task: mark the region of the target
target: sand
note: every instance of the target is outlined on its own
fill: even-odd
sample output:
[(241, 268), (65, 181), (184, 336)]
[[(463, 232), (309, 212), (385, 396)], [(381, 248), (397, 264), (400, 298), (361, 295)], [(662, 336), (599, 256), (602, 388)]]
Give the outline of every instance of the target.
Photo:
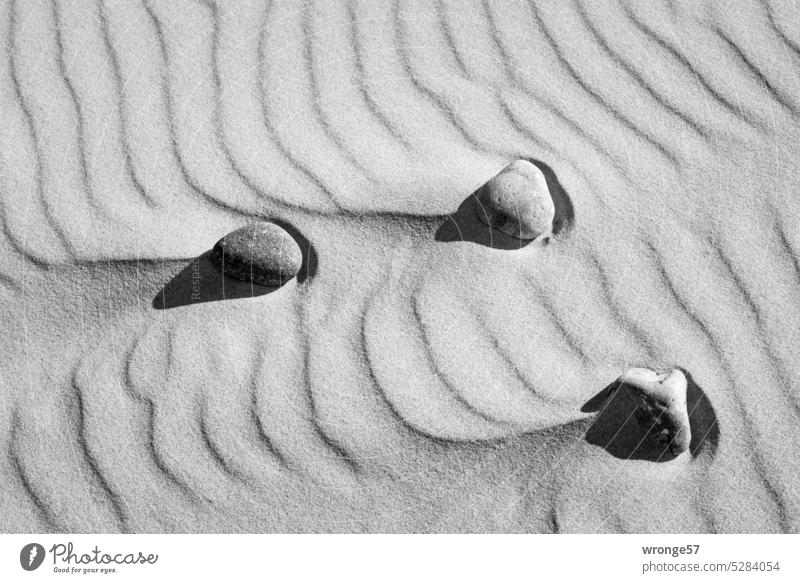
[[(795, 3), (582, 3), (501, 1), (395, 2), (203, 2), (199, 1), (89, 2), (6, 0), (0, 10), (0, 354), (0, 532), (800, 532), (800, 204), (797, 197), (800, 100), (800, 11)], [(586, 405), (631, 367), (686, 371), (692, 442), (688, 451), (666, 462), (633, 455), (637, 436), (627, 431), (611, 444), (586, 437), (595, 424), (621, 422)], [(469, 207), (472, 193), (514, 159), (538, 160), (565, 221), (548, 246), (493, 234)], [(222, 278), (207, 256), (217, 239), (259, 218), (287, 224), (305, 252), (300, 277), (273, 291)]]

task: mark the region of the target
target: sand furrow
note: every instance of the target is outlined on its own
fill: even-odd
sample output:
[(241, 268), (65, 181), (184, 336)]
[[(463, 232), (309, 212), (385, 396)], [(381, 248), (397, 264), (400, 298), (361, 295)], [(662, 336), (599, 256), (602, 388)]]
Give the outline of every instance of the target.
[(433, 375), (438, 379), (440, 384), (446, 391), (449, 396), (456, 405), (463, 408), (470, 414), (492, 424), (501, 424), (506, 425), (507, 423), (489, 412), (484, 411), (483, 408), (472, 403), (469, 398), (456, 388), (457, 386), (442, 369), (439, 359), (441, 354), (435, 347), (431, 346), (431, 340), (429, 336), (429, 327), (423, 319), (417, 296), (413, 295), (411, 299), (411, 310), (414, 324), (420, 336), (420, 343), (424, 350), (424, 358), (428, 363)]
[[(53, 509), (43, 496), (39, 493), (35, 484), (28, 475), (23, 458), (18, 446), (19, 416), (14, 411), (10, 424), (10, 433), (8, 447), (8, 459), (17, 479), (34, 508), (40, 523), (35, 526), (50, 532), (67, 532), (67, 528), (61, 524)], [(15, 512), (20, 511), (19, 506)], [(24, 526), (20, 524), (17, 528)]]
[[(350, 63), (343, 63), (335, 57), (331, 60), (328, 51), (334, 51), (334, 56), (340, 54), (336, 43), (347, 32), (336, 28), (329, 33), (331, 24), (337, 20), (338, 15), (328, 13), (323, 7), (306, 1), (301, 17), (300, 35), (304, 41), (301, 49), (303, 70), (308, 72), (309, 93), (306, 113), (311, 115), (318, 129), (314, 134), (326, 138), (350, 168), (349, 174), (358, 173), (367, 179), (366, 188), (374, 187), (376, 176), (372, 169), (357, 156), (356, 152), (365, 148), (354, 148), (341, 132), (345, 129), (337, 127), (340, 118), (338, 114), (340, 99), (347, 99), (342, 93), (341, 79), (351, 77)], [(344, 51), (349, 57), (352, 44), (348, 42)], [(326, 47), (326, 55), (321, 54), (320, 47)], [(346, 71), (336, 71), (341, 65)], [(357, 125), (363, 127), (363, 122)]]
[[(771, 75), (773, 69), (776, 69), (773, 58), (769, 57), (772, 51), (764, 51), (765, 54), (753, 54), (752, 50), (746, 51), (724, 28), (720, 27), (715, 31), (739, 63), (747, 70), (749, 75), (768, 92), (766, 100), (781, 106), (790, 117), (796, 117), (798, 113), (798, 105), (793, 98), (791, 90), (785, 89), (779, 84), (781, 79), (791, 76), (795, 71), (790, 67)], [(747, 36), (740, 34), (744, 41), (753, 31), (754, 26), (750, 25)], [(761, 65), (755, 59), (766, 64)], [(762, 66), (769, 67), (764, 70)], [(764, 35), (757, 35), (763, 38)]]
[[(682, 121), (691, 132), (695, 134), (695, 139), (691, 143), (694, 149), (704, 146), (703, 142), (709, 138), (710, 133), (708, 128), (700, 125), (697, 120), (692, 117), (690, 112), (685, 111), (673, 103), (670, 95), (662, 94), (645, 75), (647, 71), (645, 67), (638, 69), (628, 60), (632, 57), (637, 58), (636, 51), (631, 51), (629, 47), (616, 47), (614, 41), (616, 37), (609, 34), (605, 34), (600, 28), (602, 21), (596, 22), (589, 13), (586, 6), (581, 1), (576, 1), (575, 6), (579, 16), (594, 41), (612, 61), (614, 65), (622, 69), (628, 74), (629, 82), (623, 85), (637, 84), (642, 87), (655, 103), (657, 108), (663, 109), (670, 115)], [(683, 140), (688, 140), (687, 132), (675, 132)], [(647, 111), (652, 114), (654, 107), (648, 106)], [(676, 148), (678, 144), (672, 143), (669, 147)], [(625, 48), (634, 55), (625, 54)]]
[[(145, 187), (145, 182), (141, 175), (143, 173), (132, 152), (132, 142), (128, 129), (131, 123), (130, 92), (127, 88), (129, 84), (125, 82), (129, 77), (124, 75), (122, 70), (121, 53), (115, 48), (115, 44), (112, 39), (107, 4), (101, 0), (96, 3), (98, 7), (98, 18), (106, 51), (108, 55), (116, 98), (115, 103), (119, 104), (119, 113), (120, 119), (118, 124), (124, 156), (124, 166), (127, 177), (134, 192), (149, 206), (155, 206), (156, 198), (150, 191), (149, 185)], [(130, 34), (129, 29), (126, 29), (126, 33)]]
[(282, 150), (276, 140), (263, 98), (262, 71), (266, 57), (262, 54), (264, 38), (280, 22), (271, 22), (270, 6), (260, 2), (224, 3), (211, 7), (214, 12), (213, 61), (215, 88), (218, 104), (218, 139), (233, 170), (249, 188), (259, 195), (261, 209), (275, 206), (329, 212), (333, 209), (324, 195), (320, 197), (308, 183), (308, 177), (299, 178), (286, 149)]
[[(20, 14), (20, 8), (16, 0), (8, 3), (9, 16), (7, 21), (8, 25), (9, 79), (13, 88), (16, 105), (20, 108), (26, 127), (34, 164), (33, 170), (35, 186), (31, 187), (31, 196), (35, 197), (34, 205), (41, 213), (46, 225), (55, 237), (54, 242), (57, 249), (46, 249), (45, 252), (58, 256), (63, 251), (69, 256), (73, 255), (74, 246), (54, 216), (52, 206), (46, 190), (47, 168), (43, 145), (40, 136), (42, 129), (37, 128), (38, 117), (34, 117), (33, 108), (36, 104), (30, 103), (24, 81), (21, 76), (22, 60), (20, 45), (24, 46), (19, 36), (27, 30), (36, 30), (36, 26), (25, 26), (30, 20), (22, 20), (23, 16), (31, 19), (35, 16)], [(36, 69), (36, 61), (29, 61), (32, 65), (24, 68), (31, 71)], [(26, 55), (32, 60), (34, 56)], [(26, 43), (30, 46), (36, 43)], [(51, 150), (49, 158), (53, 155)]]
[(562, 45), (563, 40), (559, 40), (556, 33), (547, 22), (547, 17), (534, 3), (531, 7), (533, 16), (536, 22), (559, 64), (577, 85), (582, 90), (605, 112), (609, 113), (620, 125), (671, 163), (677, 166), (680, 161), (675, 154), (646, 130), (642, 119), (637, 118), (632, 120), (629, 115), (620, 110), (616, 104), (611, 101), (585, 78), (586, 72), (580, 70), (573, 64), (568, 56), (568, 48)]
[[(314, 185), (328, 200), (334, 210), (344, 210), (340, 197), (344, 195), (346, 190), (341, 183), (326, 181), (326, 177), (331, 175), (326, 166), (316, 167), (308, 157), (298, 155), (295, 143), (291, 138), (294, 134), (288, 133), (285, 122), (287, 120), (297, 123), (303, 121), (293, 103), (286, 104), (281, 93), (276, 87), (291, 89), (290, 94), (294, 96), (301, 94), (299, 90), (288, 84), (284, 76), (288, 74), (295, 78), (298, 74), (295, 70), (283, 71), (270, 60), (269, 55), (286, 53), (299, 61), (295, 42), (289, 42), (284, 38), (288, 33), (283, 28), (277, 29), (271, 25), (272, 21), (282, 23), (295, 15), (294, 10), (286, 14), (285, 7), (278, 3), (274, 3), (269, 6), (259, 39), (257, 52), (259, 68), (261, 107), (261, 122), (267, 127), (277, 149), (293, 168)], [(302, 70), (299, 75), (305, 74)]]
[(86, 157), (87, 149), (84, 135), (85, 117), (81, 101), (68, 73), (64, 57), (65, 52), (63, 36), (63, 27), (57, 3), (53, 0), (51, 3), (52, 7), (53, 23), (55, 31), (56, 53), (56, 59), (60, 75), (63, 79), (66, 88), (74, 107), (76, 118), (75, 122), (76, 128), (77, 151), (75, 156), (78, 162), (80, 181), (83, 187), (81, 191), (85, 193), (93, 214), (103, 213), (103, 208), (99, 205), (93, 188), (89, 181), (89, 171)]
[[(474, 150), (488, 150), (492, 147), (475, 135), (471, 128), (459, 114), (459, 109), (454, 107), (446, 95), (441, 94), (445, 88), (436, 76), (429, 76), (420, 73), (418, 69), (426, 70), (419, 60), (418, 53), (413, 49), (418, 46), (427, 47), (429, 36), (414, 23), (415, 16), (409, 16), (410, 10), (401, 0), (395, 0), (392, 5), (392, 23), (396, 36), (395, 47), (398, 52), (404, 73), (411, 82), (414, 88), (425, 100), (445, 121), (445, 131), (455, 131), (460, 138), (458, 141), (463, 141)], [(436, 24), (435, 20), (422, 17), (421, 23)]]
[(116, 519), (122, 532), (129, 532), (128, 513), (123, 499), (111, 485), (101, 464), (97, 457), (93, 452), (87, 438), (86, 420), (87, 414), (85, 407), (81, 384), (79, 377), (80, 372), (77, 368), (72, 374), (71, 382), (76, 413), (76, 419), (75, 424), (77, 441), (83, 454), (86, 464), (91, 471), (111, 505)]
[(769, 22), (770, 27), (778, 34), (781, 45), (786, 49), (790, 50), (798, 57), (800, 57), (800, 40), (791, 38), (786, 29), (792, 28), (786, 24), (781, 24), (776, 16), (779, 12), (779, 17), (787, 18), (791, 18), (793, 14), (789, 11), (780, 9), (786, 7), (781, 5), (773, 6), (773, 1), (766, 1), (764, 6)]
[[(705, 100), (701, 99), (701, 103), (709, 98), (713, 99), (717, 106), (713, 108), (718, 110), (720, 106), (726, 110), (728, 119), (735, 125), (740, 125), (744, 122), (757, 129), (761, 128), (761, 122), (749, 111), (744, 109), (737, 96), (736, 101), (716, 86), (707, 71), (698, 63), (694, 55), (688, 56), (677, 44), (678, 32), (674, 27), (669, 33), (656, 29), (653, 22), (648, 22), (629, 7), (625, 6), (624, 11), (633, 27), (639, 31), (646, 40), (655, 44), (663, 51), (680, 64), (681, 69), (700, 85), (706, 96)], [(707, 103), (706, 107), (710, 109), (711, 105)], [(713, 115), (718, 113), (709, 111)]]
[[(458, 392), (447, 388), (431, 368), (428, 348), (422, 344), (417, 323), (410, 305), (397, 304), (381, 293), (375, 299), (365, 320), (366, 349), (371, 368), (382, 392), (394, 411), (407, 425), (428, 436), (453, 440), (468, 440), (501, 436), (507, 433), (507, 429), (483, 416), (472, 414), (470, 407), (460, 406)], [(383, 355), (395, 353), (400, 347), (408, 356), (401, 361), (387, 361)], [(380, 329), (392, 329), (398, 332), (394, 338), (387, 338)]]
[[(757, 409), (752, 406), (754, 396), (745, 388), (751, 384), (736, 376), (743, 373), (752, 378), (753, 372), (736, 366), (730, 355), (735, 351), (725, 339), (728, 333), (719, 334), (715, 333), (713, 324), (705, 321), (691, 301), (677, 290), (675, 281), (664, 271), (667, 282), (667, 287), (688, 316), (699, 328), (707, 339), (724, 376), (727, 391), (725, 401), (718, 402), (716, 408), (720, 414), (721, 424), (734, 434), (745, 440), (745, 445), (740, 445), (728, 440), (729, 447), (740, 450), (734, 455), (752, 466), (752, 471), (757, 482), (768, 495), (770, 502), (777, 511), (769, 514), (770, 519), (777, 519), (780, 529), (786, 532), (789, 528), (791, 517), (786, 515), (785, 504), (794, 497), (789, 493), (781, 491), (779, 474), (792, 469), (784, 467), (768, 459), (772, 453), (759, 447), (759, 436), (772, 422), (771, 418), (775, 411), (768, 412), (765, 419), (754, 418)], [(766, 383), (766, 379), (760, 378), (757, 386), (763, 387)], [(734, 407), (733, 412), (719, 406), (723, 404)], [(723, 394), (712, 390), (712, 397)], [(782, 416), (786, 413), (782, 411), (777, 412)], [(741, 465), (737, 471), (742, 471)]]
[(146, 12), (155, 30), (164, 66), (164, 91), (169, 121), (170, 139), (175, 161), (184, 180), (201, 199), (213, 207), (239, 216), (253, 214), (258, 206), (258, 201), (252, 192), (233, 171), (217, 138), (218, 117), (218, 98), (213, 92), (214, 63), (213, 44), (213, 16), (205, 5), (188, 1), (166, 6), (162, 2), (145, 3)]
[(241, 170), (233, 156), (227, 142), (225, 128), (230, 125), (227, 121), (227, 110), (222, 106), (225, 93), (234, 89), (223, 85), (220, 69), (220, 63), (224, 57), (220, 42), (221, 26), (221, 16), (219, 8), (215, 2), (203, 3), (209, 10), (212, 29), (208, 65), (211, 71), (211, 98), (214, 104), (212, 119), (215, 139), (219, 145), (220, 152), (227, 165), (232, 171), (235, 177), (243, 183), (245, 187), (255, 194), (262, 195), (261, 189)]
[(364, 105), (369, 113), (392, 137), (397, 142), (407, 150), (413, 150), (412, 141), (407, 137), (393, 117), (392, 112), (383, 105), (375, 94), (375, 88), (368, 74), (365, 62), (367, 58), (365, 47), (367, 39), (363, 39), (359, 26), (359, 19), (356, 0), (351, 0), (345, 3), (346, 18), (350, 26), (348, 38), (354, 61), (354, 65), (357, 76), (356, 87), (361, 96)]

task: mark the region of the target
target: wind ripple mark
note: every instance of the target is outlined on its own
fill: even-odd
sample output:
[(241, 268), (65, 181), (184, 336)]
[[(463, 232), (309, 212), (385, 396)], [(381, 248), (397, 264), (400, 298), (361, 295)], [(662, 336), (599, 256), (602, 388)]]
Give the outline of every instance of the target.
[(774, 12), (770, 1), (766, 0), (764, 5), (770, 25), (780, 38), (783, 43), (800, 59), (800, 45), (791, 39), (778, 24), (775, 18)]
[(409, 140), (391, 120), (377, 101), (370, 92), (369, 82), (364, 61), (365, 48), (361, 36), (361, 32), (358, 25), (359, 21), (355, 5), (358, 0), (347, 0), (345, 4), (349, 26), (349, 38), (354, 58), (354, 62), (357, 75), (357, 88), (368, 111), (406, 150), (413, 150), (413, 145)]
[(198, 409), (198, 427), (201, 440), (204, 447), (221, 471), (235, 481), (249, 488), (250, 486), (248, 477), (244, 475), (236, 468), (230, 464), (212, 437), (207, 418), (208, 414), (208, 406), (206, 398), (202, 397)]
[[(480, 151), (493, 151), (492, 147), (480, 144), (466, 129), (463, 123), (449, 105), (432, 89), (426, 85), (414, 71), (408, 52), (407, 34), (407, 26), (401, 16), (400, 5), (400, 0), (392, 0), (392, 16), (395, 35), (394, 40), (402, 68), (416, 90), (427, 98), (428, 102), (436, 108), (446, 118), (473, 150)], [(442, 22), (440, 26), (446, 26)]]
[(796, 104), (790, 100), (779, 90), (772, 84), (766, 76), (738, 45), (734, 42), (732, 38), (720, 28), (716, 28), (715, 31), (718, 36), (745, 66), (756, 79), (762, 85), (767, 89), (773, 99), (778, 102), (781, 106), (794, 116), (798, 113)]
[[(551, 321), (563, 339), (566, 345), (574, 355), (582, 362), (589, 362), (590, 360), (588, 355), (582, 346), (578, 336), (569, 330), (560, 317), (556, 308), (556, 303), (547, 293), (537, 294), (537, 300), (542, 308), (546, 311)], [(536, 282), (531, 276), (525, 277), (526, 287), (536, 286)]]
[(507, 349), (502, 346), (499, 339), (495, 333), (489, 329), (488, 324), (483, 317), (477, 316), (477, 320), (483, 331), (485, 336), (488, 337), (497, 353), (501, 358), (507, 369), (511, 371), (512, 375), (516, 378), (517, 382), (539, 400), (550, 405), (562, 405), (563, 401), (537, 391), (528, 380), (525, 374), (520, 368), (509, 353)]
[(643, 347), (648, 353), (648, 355), (652, 357), (656, 351), (650, 336), (646, 330), (628, 314), (624, 310), (625, 303), (620, 301), (616, 294), (612, 293), (611, 286), (611, 279), (606, 269), (602, 264), (599, 258), (595, 253), (591, 253), (590, 256), (592, 266), (597, 272), (604, 304), (608, 306), (614, 319), (622, 326), (625, 331), (631, 335), (637, 345)]
[[(527, 84), (522, 81), (518, 69), (513, 65), (514, 60), (504, 44), (496, 18), (487, 0), (481, 0), (481, 8), (488, 24), (489, 34), (495, 48), (500, 56), (499, 60), (504, 68), (506, 77), (512, 86), (529, 98), (534, 100), (542, 107), (574, 130), (580, 129), (580, 135), (589, 140), (604, 157), (608, 158), (612, 164), (623, 176), (627, 178), (623, 169), (616, 161), (607, 154), (603, 148), (560, 110), (551, 103), (546, 101), (542, 97), (531, 92)], [(589, 182), (588, 178), (581, 166), (562, 152), (558, 152), (550, 142), (546, 141), (524, 124), (509, 106), (504, 96), (497, 90), (496, 96), (500, 109), (506, 118), (517, 132), (540, 148), (567, 160), (570, 165)]]
[(65, 51), (63, 39), (63, 25), (57, 0), (51, 0), (51, 8), (55, 27), (56, 59), (58, 69), (73, 103), (77, 120), (76, 137), (78, 143), (80, 172), (88, 203), (93, 210), (107, 217), (108, 215), (104, 207), (97, 202), (88, 167), (87, 154), (84, 132), (85, 120), (83, 106), (68, 72), (64, 58)]
[[(487, 21), (488, 31), (494, 47), (498, 54), (498, 61), (504, 69), (506, 78), (510, 81), (513, 86), (555, 115), (560, 116), (560, 112), (554, 110), (551, 104), (544, 102), (539, 96), (532, 94), (524, 84), (520, 82), (519, 75), (513, 64), (513, 59), (501, 42), (500, 35), (495, 18), (486, 0), (481, 0), (481, 12)], [(449, 25), (447, 3), (443, 0), (438, 0), (436, 7), (436, 12), (445, 41), (456, 63), (461, 76), (468, 81), (472, 79), (462, 52), (458, 48), (455, 36)], [(525, 138), (535, 143), (538, 147), (552, 152), (558, 156), (564, 156), (556, 152), (552, 145), (544, 142), (540, 136), (536, 135), (522, 124), (510, 109), (499, 86), (493, 84), (494, 97), (498, 106), (511, 124), (513, 128)], [(483, 148), (488, 149), (484, 144)]]
[(211, 54), (212, 74), (215, 96), (213, 100), (214, 105), (214, 126), (215, 138), (221, 149), (228, 165), (234, 173), (245, 185), (251, 191), (257, 195), (265, 195), (240, 166), (232, 154), (226, 139), (224, 129), (225, 119), (222, 110), (222, 102), (225, 97), (225, 92), (223, 88), (219, 69), (220, 65), (220, 23), (221, 19), (219, 8), (215, 0), (201, 0), (201, 4), (210, 10), (212, 22), (212, 39)]
[(623, 5), (623, 11), (633, 26), (671, 56), (695, 78), (709, 95), (738, 119), (742, 120), (755, 129), (761, 129), (762, 124), (749, 113), (745, 111), (739, 106), (734, 104), (717, 90), (711, 84), (672, 43), (666, 40), (649, 25), (639, 18), (627, 5)]
[(264, 15), (257, 46), (257, 58), (259, 75), (261, 80), (260, 102), (263, 125), (271, 137), (274, 145), (287, 161), (322, 192), (337, 211), (348, 213), (352, 212), (341, 205), (337, 198), (324, 181), (314, 170), (298, 159), (289, 149), (285, 142), (281, 138), (271, 120), (271, 113), (267, 94), (268, 76), (267, 57), (265, 47), (268, 34), (268, 29), (270, 10), (274, 3), (270, 3)]
[(499, 424), (506, 425), (504, 422), (491, 416), (477, 408), (462, 395), (441, 370), (437, 364), (438, 358), (435, 352), (430, 345), (428, 328), (424, 321), (420, 310), (418, 294), (419, 289), (411, 295), (410, 307), (414, 322), (421, 339), (425, 357), (432, 371), (446, 389), (448, 394), (461, 406), (465, 409), (483, 420), (495, 425)]
[(730, 393), (742, 418), (744, 432), (748, 442), (744, 447), (751, 452), (755, 473), (765, 491), (776, 508), (782, 531), (789, 532), (790, 525), (783, 496), (779, 493), (779, 487), (774, 484), (770, 474), (767, 470), (768, 466), (754, 436), (756, 425), (743, 402), (728, 359), (709, 329), (696, 312), (680, 293), (662, 260), (659, 252), (650, 242), (646, 242), (655, 259), (655, 266), (662, 283), (662, 288), (669, 292), (671, 297), (677, 306), (690, 320), (704, 336), (717, 361), (721, 364), (721, 369), (731, 389)]
[(15, 474), (19, 479), (23, 488), (36, 509), (40, 518), (49, 532), (68, 532), (69, 529), (62, 525), (51, 506), (37, 490), (24, 465), (22, 453), (19, 447), (19, 433), (20, 421), (18, 413), (15, 409), (12, 415), (10, 433), (9, 458)]
[[(506, 71), (506, 75), (512, 86), (537, 103), (584, 140), (593, 146), (595, 150), (609, 162), (623, 180), (633, 184), (627, 170), (624, 165), (609, 153), (604, 145), (586, 131), (582, 126), (567, 115), (561, 107), (540, 95), (533, 92), (523, 80), (517, 68), (512, 66), (513, 60), (511, 55), (504, 45), (496, 19), (488, 3), (484, 0), (482, 5), (489, 27), (490, 35)], [(503, 96), (498, 94), (498, 102), (503, 112), (513, 127), (526, 138), (539, 146), (552, 152), (559, 157), (566, 158), (564, 154), (556, 151), (554, 147), (548, 142), (544, 142), (541, 136), (535, 133), (520, 120), (518, 115), (511, 109)], [(570, 159), (570, 163), (587, 182), (591, 183), (581, 165)]]
[(256, 429), (259, 438), (272, 456), (275, 457), (282, 466), (287, 469), (292, 469), (288, 459), (278, 447), (270, 435), (268, 430), (259, 414), (260, 402), (256, 385), (254, 382), (251, 394), (251, 403), (249, 409), (250, 419)]
[(368, 298), (361, 320), (361, 344), (363, 348), (363, 354), (367, 372), (383, 403), (387, 408), (392, 416), (397, 420), (399, 425), (415, 436), (440, 445), (452, 445), (465, 442), (462, 440), (448, 439), (433, 435), (404, 418), (388, 396), (376, 373), (374, 362), (375, 358), (371, 354), (369, 336), (367, 330), (367, 323), (379, 293), (374, 291)]
[[(793, 386), (793, 381), (784, 361), (775, 352), (770, 343), (770, 338), (763, 313), (756, 300), (748, 289), (739, 273), (725, 254), (718, 250), (717, 255), (720, 262), (724, 269), (726, 279), (734, 284), (736, 289), (752, 315), (759, 342), (763, 351), (771, 363), (773, 370), (778, 371), (782, 384), (787, 387)], [(790, 397), (796, 415), (800, 416), (800, 401)]]
[[(35, 125), (34, 117), (23, 91), (19, 76), (17, 43), (18, 41), (17, 0), (10, 0), (9, 37), (10, 76), (16, 99), (19, 104), (27, 123), (36, 161), (36, 193), (42, 207), (45, 219), (57, 236), (59, 245), (71, 257), (75, 257), (76, 249), (66, 235), (64, 230), (55, 218), (44, 188), (45, 171), (41, 143)], [(10, 233), (10, 228), (5, 231)]]
[(105, 47), (109, 57), (118, 105), (117, 109), (120, 119), (120, 131), (126, 171), (136, 192), (149, 208), (158, 208), (158, 201), (148, 193), (140, 177), (134, 161), (130, 137), (126, 126), (129, 124), (128, 117), (125, 111), (125, 98), (124, 81), (121, 71), (121, 64), (112, 39), (104, 0), (95, 0), (98, 7), (98, 15)]
[[(156, 405), (150, 397), (141, 394), (135, 390), (135, 378), (131, 371), (132, 364), (137, 357), (138, 350), (143, 338), (136, 337), (127, 350), (123, 358), (122, 381), (123, 389), (131, 398), (140, 403), (146, 408), (147, 424), (147, 441), (146, 446), (151, 460), (158, 471), (188, 499), (197, 502), (201, 501), (200, 497), (188, 483), (181, 478), (171, 469), (162, 455), (156, 440)], [(167, 342), (165, 359), (169, 368), (173, 366), (174, 354), (173, 338), (171, 334), (167, 336)], [(165, 377), (165, 383), (170, 381)]]
[[(512, 65), (513, 61), (500, 40), (494, 17), (488, 5), (483, 1), (482, 6), (489, 28), (489, 32), (495, 48), (498, 52), (499, 60), (505, 71), (507, 78), (515, 88), (522, 91), (526, 97), (533, 99), (551, 113), (559, 117), (564, 116), (550, 104), (545, 102), (538, 96), (531, 93), (526, 86), (519, 81), (519, 76)], [(494, 98), (500, 110), (506, 117), (513, 128), (524, 138), (532, 142), (538, 147), (553, 153), (558, 157), (564, 157), (563, 153), (557, 152), (551, 144), (525, 126), (511, 110), (499, 86), (493, 85)], [(448, 23), (447, 10), (444, 0), (438, 0), (436, 7), (436, 12), (445, 41), (456, 62), (460, 74), (467, 81), (471, 81), (471, 76), (461, 51), (459, 52), (455, 37)], [(480, 147), (485, 150), (491, 149), (485, 144)], [(515, 153), (519, 157), (525, 157), (525, 153)], [(576, 170), (580, 172), (580, 168), (576, 166)], [(498, 147), (493, 150), (499, 152)]]
[(567, 71), (579, 86), (599, 105), (608, 112), (626, 128), (649, 144), (670, 161), (673, 165), (678, 166), (680, 162), (676, 155), (630, 120), (586, 82), (581, 75), (564, 54), (560, 46), (542, 17), (538, 8), (535, 4), (530, 4), (534, 18), (558, 61)]
[(7, 274), (0, 272), (0, 286), (6, 287), (6, 288), (15, 293), (21, 293), (22, 289), (15, 279), (11, 276)]
[(443, 0), (437, 0), (436, 5), (436, 15), (439, 21), (441, 29), (448, 47), (453, 57), (462, 76), (466, 79), (470, 78), (470, 74), (464, 58), (458, 48), (455, 37), (449, 25), (447, 17), (447, 7)]
[(314, 5), (311, 0), (307, 0), (300, 17), (303, 37), (303, 57), (305, 64), (305, 70), (308, 74), (311, 90), (311, 109), (324, 134), (334, 143), (339, 151), (347, 160), (351, 164), (373, 183), (377, 180), (375, 173), (360, 162), (352, 149), (345, 143), (343, 139), (335, 130), (328, 119), (322, 105), (324, 97), (321, 90), (318, 69), (320, 65), (317, 61), (313, 40), (315, 36), (313, 31), (314, 23), (313, 17)]
[[(311, 345), (311, 337), (307, 325), (300, 325), (300, 342), (302, 353), (301, 369), (303, 373), (302, 387), (304, 388), (306, 401), (309, 407), (309, 419), (314, 433), (321, 441), (335, 456), (339, 460), (344, 463), (350, 472), (355, 475), (360, 474), (360, 466), (357, 460), (339, 443), (327, 432), (320, 421), (318, 408), (316, 403), (315, 392), (310, 372), (312, 346)], [(301, 296), (298, 300), (297, 308), (300, 321), (306, 324), (307, 311), (302, 302), (307, 299)]]
[(779, 223), (777, 226), (777, 230), (781, 247), (785, 255), (789, 257), (794, 267), (795, 277), (798, 289), (800, 289), (800, 250), (796, 249), (789, 240), (783, 227), (783, 225)]
[(622, 68), (664, 109), (684, 122), (694, 134), (707, 140), (710, 134), (693, 119), (678, 107), (671, 104), (628, 62), (624, 59), (623, 55), (610, 44), (590, 18), (583, 3), (576, 0), (577, 11), (583, 23), (594, 39), (611, 59), (616, 64)]
[(71, 384), (77, 414), (76, 433), (77, 442), (83, 454), (85, 461), (111, 504), (118, 523), (123, 533), (131, 532), (128, 523), (129, 519), (123, 499), (113, 488), (106, 477), (97, 458), (92, 451), (86, 436), (86, 420), (87, 414), (81, 386), (78, 380), (79, 370), (76, 366), (72, 373)]
[(178, 142), (177, 134), (178, 130), (175, 109), (169, 86), (170, 82), (170, 56), (166, 38), (162, 23), (153, 9), (149, 0), (143, 0), (143, 4), (149, 19), (154, 29), (158, 41), (158, 45), (162, 60), (162, 68), (160, 90), (164, 107), (167, 112), (169, 137), (171, 152), (183, 180), (193, 191), (199, 195), (204, 202), (213, 208), (239, 217), (243, 216), (250, 217), (254, 216), (252, 212), (229, 203), (208, 193), (192, 175), (186, 165), (184, 157)]

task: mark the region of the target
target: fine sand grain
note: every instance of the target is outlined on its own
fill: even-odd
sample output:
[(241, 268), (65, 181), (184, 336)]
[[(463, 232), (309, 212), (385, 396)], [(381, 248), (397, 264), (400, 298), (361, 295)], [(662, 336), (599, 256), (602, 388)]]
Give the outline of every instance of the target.
[[(174, 0), (113, 1), (5, 0), (0, 5), (0, 532), (800, 532), (800, 102), (800, 10), (796, 2), (536, 2), (512, 0), (279, 2)], [(647, 432), (606, 407), (609, 384), (633, 367), (685, 373), (690, 448), (673, 459), (638, 447)], [(515, 159), (531, 159), (544, 174), (556, 210), (549, 245), (508, 237), (478, 220), (472, 193)], [(263, 219), (284, 225), (304, 254), (298, 276), (278, 289), (223, 277), (208, 255), (215, 242), (233, 230)]]

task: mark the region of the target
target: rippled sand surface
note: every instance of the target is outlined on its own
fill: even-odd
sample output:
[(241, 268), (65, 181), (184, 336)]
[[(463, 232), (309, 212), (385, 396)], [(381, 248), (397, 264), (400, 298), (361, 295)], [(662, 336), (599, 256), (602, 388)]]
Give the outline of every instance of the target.
[[(4, 0), (0, 8), (0, 416), (0, 532), (798, 532), (800, 528), (800, 169), (800, 8), (794, 3), (521, 2), (517, 0), (269, 2)], [(605, 448), (585, 437), (599, 417), (584, 406), (627, 368), (684, 368), (691, 376), (692, 449), (672, 461), (640, 460), (624, 437)], [(470, 194), (516, 157), (536, 160), (570, 207), (570, 219), (548, 245), (526, 245), (491, 232), (469, 212)], [(224, 279), (206, 254), (224, 234), (260, 218), (278, 220), (300, 241), (305, 257), (301, 276), (278, 290), (267, 290)]]

